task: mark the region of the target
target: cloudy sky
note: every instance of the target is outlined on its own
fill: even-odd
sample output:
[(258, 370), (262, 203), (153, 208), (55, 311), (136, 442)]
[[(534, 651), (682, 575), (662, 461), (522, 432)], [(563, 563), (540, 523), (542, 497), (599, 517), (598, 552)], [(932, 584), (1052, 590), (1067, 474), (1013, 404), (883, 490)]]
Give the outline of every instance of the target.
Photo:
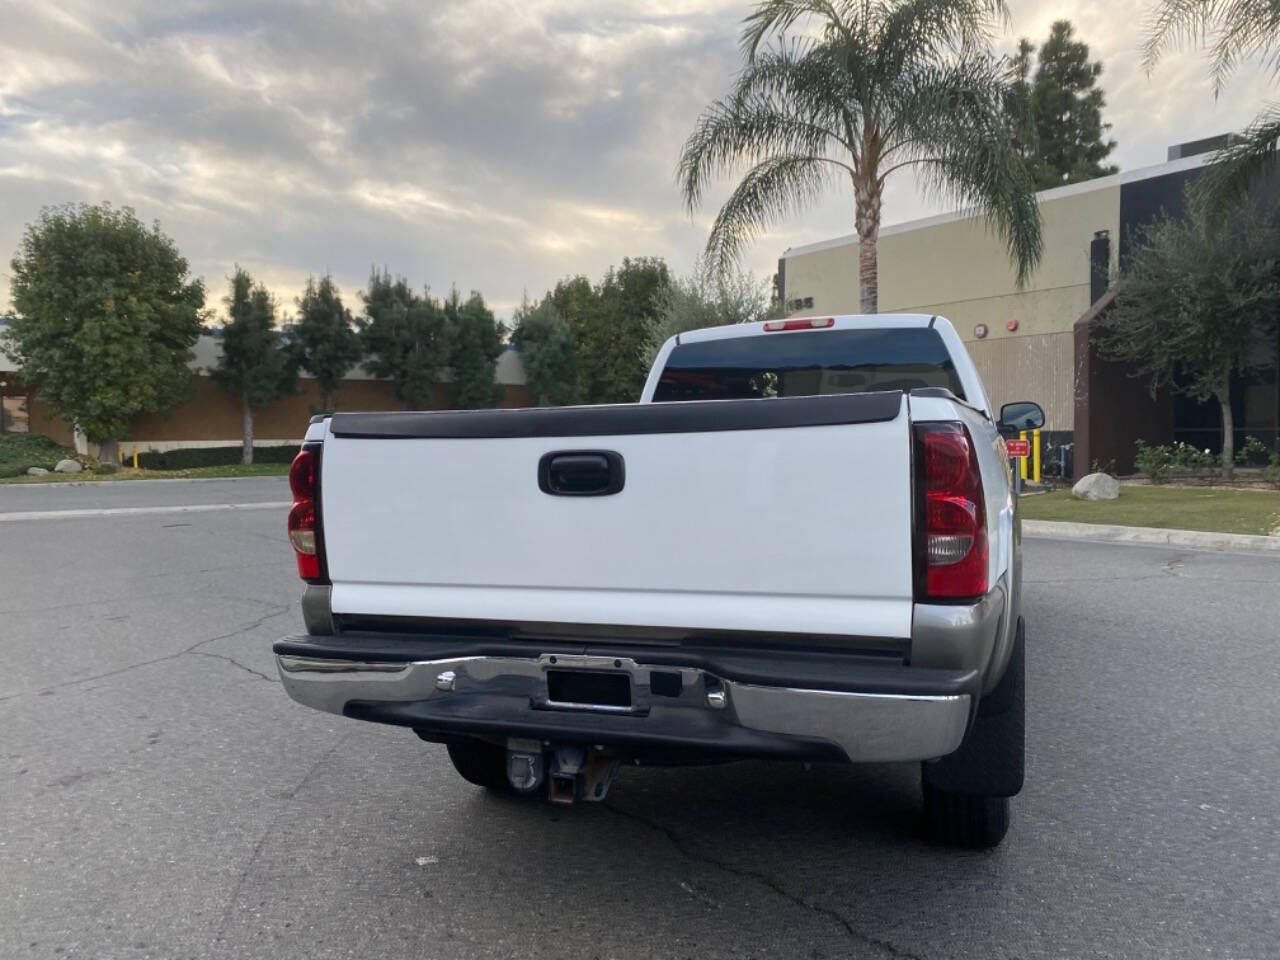
[[(144, 220), (158, 219), (219, 298), (235, 262), (251, 270), (289, 307), (309, 274), (331, 271), (353, 302), (372, 265), (383, 265), (437, 291), (478, 289), (504, 315), (527, 293), (539, 297), (558, 277), (581, 272), (595, 279), (624, 256), (657, 255), (681, 272), (689, 270), (705, 239), (715, 202), (691, 219), (682, 209), (672, 175), (680, 145), (702, 107), (727, 88), (738, 65), (737, 35), (746, 0), (417, 0), (413, 2), (122, 0), (0, 0), (0, 307), (8, 304), (8, 258), (42, 205), (81, 200), (133, 206)], [(1000, 49), (1011, 50), (1016, 36), (1045, 37), (1052, 19), (1069, 17), (1106, 67), (1103, 80), (1122, 170), (1162, 162), (1166, 145), (1243, 127), (1272, 91), (1258, 70), (1245, 71), (1215, 103), (1199, 55), (1174, 55), (1148, 79), (1138, 64), (1139, 25), (1151, 0), (1010, 0), (1014, 22)], [(851, 231), (851, 197), (834, 191), (820, 206), (762, 237), (745, 264), (763, 279), (786, 247)], [(939, 211), (919, 200), (909, 174), (890, 184), (884, 222), (894, 223)]]

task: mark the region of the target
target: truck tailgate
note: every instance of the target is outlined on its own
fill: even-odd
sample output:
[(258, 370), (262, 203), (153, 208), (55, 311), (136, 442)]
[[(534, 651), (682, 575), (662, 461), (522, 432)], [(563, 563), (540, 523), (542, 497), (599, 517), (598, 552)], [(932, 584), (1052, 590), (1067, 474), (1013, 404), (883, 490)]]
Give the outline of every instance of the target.
[[(335, 613), (527, 623), (685, 628), (901, 638), (910, 636), (913, 585), (911, 448), (907, 406), (898, 392), (844, 396), (468, 413), (335, 414), (325, 435), (321, 472), (323, 531)], [(538, 470), (542, 456), (555, 451), (613, 451), (626, 466), (623, 489), (603, 496), (554, 496), (540, 489)]]

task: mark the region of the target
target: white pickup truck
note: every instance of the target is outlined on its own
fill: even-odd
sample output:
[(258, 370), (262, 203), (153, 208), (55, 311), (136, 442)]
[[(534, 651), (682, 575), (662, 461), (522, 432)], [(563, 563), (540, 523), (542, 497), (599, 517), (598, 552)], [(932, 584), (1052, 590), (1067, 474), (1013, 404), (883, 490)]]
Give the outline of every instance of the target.
[(927, 316), (881, 315), (771, 321), (683, 333), (662, 347), (638, 404), (462, 412), (337, 413), (313, 419), (290, 476), (294, 501), (287, 526), (305, 588), (302, 606), (306, 632), (273, 645), (284, 688), (298, 702), (347, 717), (412, 728), (423, 740), (444, 743), (459, 774), (477, 785), (570, 801), (602, 799), (623, 762), (663, 764), (751, 757), (836, 762), (922, 761), (925, 823), (944, 842), (994, 846), (1008, 829), (1009, 799), (1023, 783), (1024, 680), (1017, 505), (999, 427), (1038, 427), (1044, 416), (1034, 403), (1008, 405), (997, 421), (962, 342), (947, 319)]

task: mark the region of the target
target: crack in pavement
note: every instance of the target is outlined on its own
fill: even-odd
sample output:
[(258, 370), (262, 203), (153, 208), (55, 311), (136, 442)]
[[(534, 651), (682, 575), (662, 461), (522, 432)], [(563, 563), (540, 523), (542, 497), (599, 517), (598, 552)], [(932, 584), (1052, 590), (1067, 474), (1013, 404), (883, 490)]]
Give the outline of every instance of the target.
[(285, 793), (282, 805), (265, 827), (238, 876), (236, 882), (227, 899), (215, 936), (215, 943), (224, 943), (226, 930), (248, 876), (261, 855), (267, 841), (273, 832), (277, 823), (289, 808), (291, 802), (313, 777), (323, 764), (327, 760), (355, 734), (354, 729), (342, 735), (328, 748), (324, 750), (293, 787)]
[[(191, 654), (200, 655), (228, 661), (243, 669), (269, 680), (270, 678), (227, 657), (200, 651), (200, 648), (208, 644), (246, 634), (263, 625), (268, 621), (289, 612), (293, 606), (292, 602), (276, 607), (270, 612), (250, 623), (227, 633), (201, 640), (182, 650), (145, 661), (133, 664), (92, 676), (71, 680), (41, 688), (41, 694), (117, 676), (145, 667), (173, 660)], [(0, 698), (0, 702), (26, 695), (30, 695), (32, 691), (21, 691)]]
[(904, 960), (924, 960), (923, 956), (900, 948), (890, 942), (859, 931), (849, 920), (836, 910), (806, 901), (798, 895), (790, 892), (777, 881), (765, 873), (732, 865), (695, 851), (673, 831), (659, 823), (605, 801), (600, 805), (621, 817), (631, 820), (663, 835), (674, 848), (688, 860), (710, 866), (735, 876), (756, 882), (796, 906), (826, 918), (842, 927), (851, 939), (875, 948), (892, 957)]
[(263, 680), (270, 683), (279, 683), (277, 679), (269, 676), (243, 664), (231, 657), (199, 650), (191, 650), (185, 652), (191, 655), (216, 659), (226, 662), (250, 674), (256, 678)]

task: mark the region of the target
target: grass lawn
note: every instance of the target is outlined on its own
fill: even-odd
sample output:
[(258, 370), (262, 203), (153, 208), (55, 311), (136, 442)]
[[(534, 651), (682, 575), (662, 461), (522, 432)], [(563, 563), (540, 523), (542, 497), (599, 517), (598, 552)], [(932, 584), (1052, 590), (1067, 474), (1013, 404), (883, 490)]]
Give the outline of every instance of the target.
[(187, 478), (216, 478), (288, 475), (289, 464), (264, 464), (242, 465), (238, 464), (169, 470), (156, 470), (123, 468), (113, 474), (95, 474), (88, 471), (76, 474), (49, 474), (42, 476), (20, 476), (0, 479), (0, 484), (87, 482), (115, 482), (131, 480)]
[(1093, 502), (1074, 500), (1069, 490), (1024, 497), (1020, 505), (1023, 519), (1112, 524), (1246, 534), (1267, 535), (1280, 524), (1280, 492), (1186, 487), (1122, 485), (1118, 500)]

